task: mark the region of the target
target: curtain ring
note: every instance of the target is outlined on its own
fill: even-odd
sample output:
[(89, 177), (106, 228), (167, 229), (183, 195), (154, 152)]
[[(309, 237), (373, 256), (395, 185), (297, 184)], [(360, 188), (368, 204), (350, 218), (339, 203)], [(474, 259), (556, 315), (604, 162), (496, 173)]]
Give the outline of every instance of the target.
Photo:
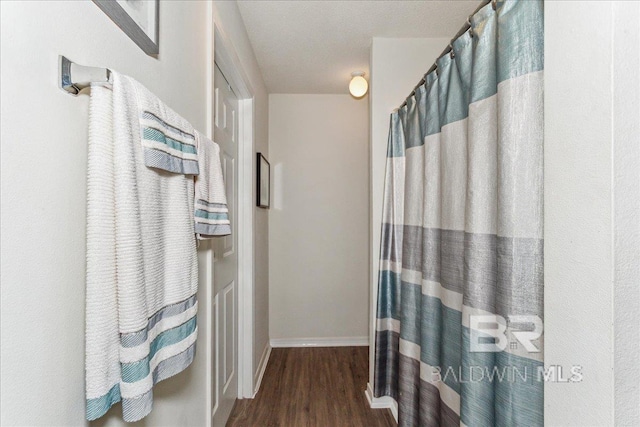
[(449, 44), (449, 48), (451, 49), (450, 52), (450, 58), (453, 59), (455, 58), (455, 52), (454, 52), (452, 44)]
[(495, 11), (497, 8), (497, 0), (491, 0), (492, 9)]

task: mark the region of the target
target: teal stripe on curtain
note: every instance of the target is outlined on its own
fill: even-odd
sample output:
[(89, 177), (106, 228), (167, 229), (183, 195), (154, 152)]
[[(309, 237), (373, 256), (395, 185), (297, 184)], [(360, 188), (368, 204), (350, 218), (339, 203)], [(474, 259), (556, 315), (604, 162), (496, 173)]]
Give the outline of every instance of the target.
[(400, 298), (400, 274), (398, 274), (388, 270), (381, 270), (379, 273), (379, 281), (380, 287), (379, 301), (381, 302), (377, 307), (377, 318), (382, 319), (391, 319), (400, 320), (400, 308), (399, 304)]
[(426, 131), (425, 136), (436, 134), (440, 133), (440, 120), (438, 84), (437, 85), (438, 77), (437, 73), (433, 72), (426, 76), (425, 88), (427, 97), (425, 102), (426, 110), (424, 119), (426, 123), (425, 127)]
[[(543, 318), (542, 141), (543, 0), (504, 0), (494, 10), (490, 4), (482, 8), (471, 19), (471, 29), (454, 41), (452, 53), (437, 59), (437, 71), (429, 73), (404, 106), (391, 115), (385, 181), (378, 295), (374, 387), (375, 397), (390, 396), (398, 401), (399, 425), (543, 426), (542, 335), (533, 337), (529, 348), (517, 339), (517, 332), (533, 331)], [(496, 340), (477, 316), (483, 316), (484, 322), (504, 325), (503, 339)], [(478, 348), (477, 343), (493, 344)]]
[(395, 114), (391, 116), (390, 125), (390, 131), (388, 143), (387, 158), (398, 157), (403, 157), (405, 148), (404, 145), (404, 137), (402, 134), (402, 126), (400, 120), (399, 114)]

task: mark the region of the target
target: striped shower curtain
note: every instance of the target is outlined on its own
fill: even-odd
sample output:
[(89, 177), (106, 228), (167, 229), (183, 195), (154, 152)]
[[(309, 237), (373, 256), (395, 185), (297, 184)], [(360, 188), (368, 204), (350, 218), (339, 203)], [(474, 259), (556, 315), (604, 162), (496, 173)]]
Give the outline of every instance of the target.
[(377, 309), (374, 396), (391, 396), (397, 401), (400, 426), (534, 426), (543, 424), (543, 248), (543, 8), (542, 0), (508, 0), (481, 8), (471, 19), (471, 29), (453, 42), (453, 52), (437, 60), (437, 71), (425, 75), (425, 82), (391, 118), (387, 157)]

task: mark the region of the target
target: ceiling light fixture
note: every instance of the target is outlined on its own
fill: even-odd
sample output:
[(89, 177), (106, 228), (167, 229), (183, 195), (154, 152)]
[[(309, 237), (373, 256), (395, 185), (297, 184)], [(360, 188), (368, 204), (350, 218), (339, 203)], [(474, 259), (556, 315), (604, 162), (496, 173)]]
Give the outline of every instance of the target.
[(368, 87), (368, 82), (364, 77), (365, 73), (360, 71), (356, 72), (351, 72), (352, 78), (349, 84), (349, 93), (356, 98), (361, 98), (367, 93)]

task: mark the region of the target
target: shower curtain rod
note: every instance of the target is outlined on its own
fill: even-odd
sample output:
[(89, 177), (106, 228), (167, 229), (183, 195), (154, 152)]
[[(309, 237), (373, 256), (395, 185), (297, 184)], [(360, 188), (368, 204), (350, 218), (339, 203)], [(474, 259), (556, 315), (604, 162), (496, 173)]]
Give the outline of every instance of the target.
[(70, 94), (77, 96), (80, 91), (90, 86), (91, 82), (98, 82), (111, 83), (111, 71), (106, 68), (83, 66), (75, 63), (71, 61), (63, 55), (59, 55), (59, 76), (58, 83), (60, 88)]
[(450, 44), (446, 47), (436, 59), (436, 60), (426, 73), (424, 77), (420, 80), (409, 95), (397, 110), (401, 109), (403, 107), (407, 104), (407, 100), (414, 95), (418, 87), (425, 83), (425, 77), (432, 72), (437, 69), (437, 60), (452, 51), (453, 47), (453, 42), (465, 33), (471, 26), (471, 17), (477, 13), (481, 9), (488, 4), (491, 3), (494, 10), (496, 9), (497, 5), (497, 0), (483, 0), (479, 6), (470, 14), (465, 23), (461, 28), (451, 40)]

